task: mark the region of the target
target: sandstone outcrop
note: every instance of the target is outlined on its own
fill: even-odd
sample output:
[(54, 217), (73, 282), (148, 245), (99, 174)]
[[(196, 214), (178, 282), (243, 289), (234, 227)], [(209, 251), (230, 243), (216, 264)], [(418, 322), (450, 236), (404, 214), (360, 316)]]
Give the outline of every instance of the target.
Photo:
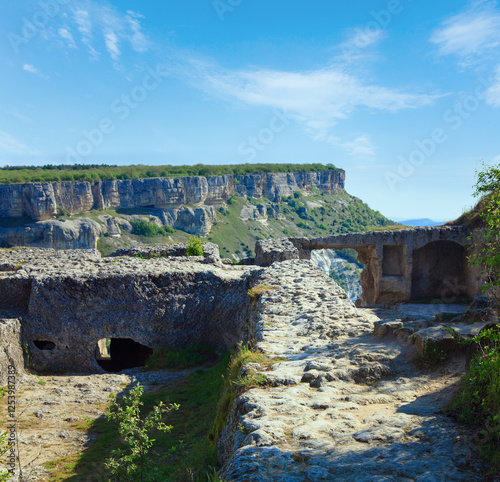
[[(144, 207), (163, 209), (177, 208), (187, 204), (219, 204), (229, 199), (233, 193), (256, 198), (265, 197), (272, 200), (278, 199), (282, 195), (289, 195), (298, 190), (318, 189), (329, 194), (333, 194), (344, 188), (345, 174), (343, 170), (332, 171), (252, 174), (234, 176), (230, 175), (206, 177), (198, 176), (175, 178), (159, 178), (90, 182), (58, 182), (0, 185), (0, 217), (18, 218), (28, 216), (35, 220), (45, 220), (62, 213), (83, 213), (95, 209), (122, 209)], [(185, 216), (186, 212), (178, 215)]]

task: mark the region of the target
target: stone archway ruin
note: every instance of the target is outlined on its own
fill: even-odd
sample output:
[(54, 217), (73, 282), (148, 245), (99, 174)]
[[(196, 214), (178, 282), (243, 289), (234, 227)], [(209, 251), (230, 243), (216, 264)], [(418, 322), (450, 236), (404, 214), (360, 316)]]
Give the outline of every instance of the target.
[(362, 294), (357, 304), (363, 306), (408, 302), (414, 299), (432, 298), (434, 302), (449, 303), (476, 296), (478, 289), (477, 277), (473, 269), (469, 268), (465, 259), (466, 248), (471, 245), (469, 229), (463, 226), (439, 226), (437, 227), (347, 234), (317, 238), (286, 238), (278, 240), (263, 240), (256, 243), (256, 264), (267, 267), (274, 262), (289, 259), (310, 259), (311, 251), (317, 249), (337, 249), (346, 248), (355, 249), (358, 253), (358, 259), (366, 266), (361, 274)]

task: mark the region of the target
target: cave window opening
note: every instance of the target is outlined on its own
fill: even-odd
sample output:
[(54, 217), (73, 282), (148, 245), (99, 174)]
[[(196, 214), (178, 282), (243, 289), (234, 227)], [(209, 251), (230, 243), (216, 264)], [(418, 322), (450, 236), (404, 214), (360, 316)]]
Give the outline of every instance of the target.
[(98, 364), (107, 372), (119, 372), (126, 369), (142, 367), (146, 365), (146, 361), (153, 352), (153, 349), (137, 342), (129, 338), (103, 338), (98, 341), (95, 351), (95, 357)]
[(36, 348), (41, 349), (39, 350), (47, 351), (54, 350), (56, 346), (54, 342), (49, 341), (45, 340), (34, 340), (33, 342)]

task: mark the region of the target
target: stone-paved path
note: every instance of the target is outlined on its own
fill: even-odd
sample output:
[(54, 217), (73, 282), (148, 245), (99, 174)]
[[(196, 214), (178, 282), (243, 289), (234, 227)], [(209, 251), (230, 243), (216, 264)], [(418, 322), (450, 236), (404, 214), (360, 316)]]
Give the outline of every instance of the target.
[(260, 301), (262, 308), (257, 327), (261, 338), (256, 347), (271, 357), (282, 357), (287, 359), (272, 366), (269, 371), (254, 365), (246, 368), (263, 372), (272, 386), (251, 389), (235, 400), (229, 422), (219, 442), (220, 455), (225, 463), (221, 475), (231, 481), (454, 481), (481, 480), (482, 465), (476, 458), (472, 443), (459, 427), (441, 412), (460, 376), (457, 364), (429, 373), (422, 372), (408, 361), (415, 355), (414, 348), (393, 338), (378, 338), (373, 335), (374, 322), (379, 319), (373, 311), (357, 309), (345, 296), (342, 290), (309, 262), (295, 260), (276, 263), (264, 272), (258, 283), (271, 286), (272, 290), (265, 292)]

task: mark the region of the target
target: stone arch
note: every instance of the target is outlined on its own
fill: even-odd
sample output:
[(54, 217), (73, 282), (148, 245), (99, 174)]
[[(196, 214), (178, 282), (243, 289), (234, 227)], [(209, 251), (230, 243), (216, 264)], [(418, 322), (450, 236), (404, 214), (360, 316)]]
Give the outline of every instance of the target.
[(429, 243), (413, 251), (412, 258), (411, 300), (427, 299), (438, 300), (443, 303), (450, 303), (460, 301), (467, 297), (466, 266), (466, 248), (457, 242), (444, 240)]

